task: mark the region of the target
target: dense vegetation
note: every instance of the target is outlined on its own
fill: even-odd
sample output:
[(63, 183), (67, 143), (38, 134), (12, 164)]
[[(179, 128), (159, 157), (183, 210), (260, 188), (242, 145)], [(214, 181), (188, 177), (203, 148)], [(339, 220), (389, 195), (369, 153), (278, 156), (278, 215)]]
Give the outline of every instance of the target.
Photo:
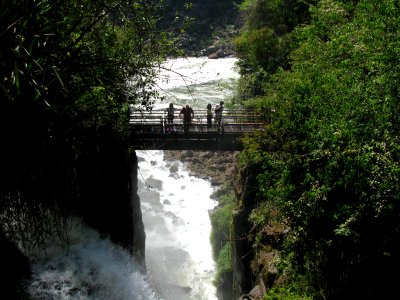
[[(246, 23), (236, 41), (242, 76), (238, 99), (264, 114), (269, 124), (257, 137), (247, 139), (242, 158), (246, 164), (260, 164), (264, 170), (258, 177), (260, 191), (255, 202), (257, 206), (249, 217), (257, 231), (254, 241), (256, 251), (263, 248), (262, 232), (266, 226), (278, 221), (289, 229), (281, 250), (280, 274), (286, 278), (286, 288), (297, 288), (296, 293), (316, 299), (369, 299), (388, 298), (390, 294), (397, 294), (396, 273), (400, 266), (399, 244), (400, 232), (400, 163), (399, 124), (400, 68), (400, 9), (398, 1), (384, 0), (324, 0), (307, 2), (294, 0), (247, 0), (241, 5)], [(275, 290), (272, 297), (279, 298)]]
[[(264, 248), (263, 231), (269, 224), (283, 224), (288, 230), (280, 251), (279, 273), (285, 280), (284, 290), (270, 290), (270, 298), (307, 297), (316, 299), (387, 298), (396, 291), (396, 272), (400, 265), (399, 145), (400, 43), (400, 8), (397, 0), (245, 0), (240, 6), (244, 25), (236, 41), (241, 77), (237, 101), (262, 112), (269, 125), (256, 137), (245, 140), (246, 148), (242, 155), (242, 163), (259, 165), (264, 170), (258, 176), (259, 190), (250, 219), (254, 229), (254, 248), (256, 253)], [(17, 238), (24, 248), (40, 248), (48, 237), (55, 234), (65, 239), (68, 228), (67, 219), (70, 214), (84, 215), (89, 224), (92, 207), (104, 205), (97, 213), (108, 215), (110, 206), (106, 205), (115, 190), (125, 190), (129, 159), (127, 112), (130, 103), (147, 103), (156, 93), (152, 88), (153, 68), (171, 54), (175, 39), (187, 17), (198, 17), (188, 31), (200, 41), (231, 22), (223, 18), (209, 20), (200, 13), (234, 18), (233, 1), (220, 1), (211, 10), (212, 1), (194, 2), (191, 8), (182, 1), (166, 1), (167, 6), (151, 0), (112, 1), (8, 0), (0, 3), (0, 138), (3, 146), (0, 161), (0, 236), (2, 245), (11, 237)], [(232, 198), (226, 198), (226, 206), (212, 217), (215, 240), (225, 239), (231, 225), (229, 210), (233, 209)], [(222, 273), (229, 271), (230, 244), (224, 243), (214, 249)], [(165, 7), (173, 7), (177, 18), (169, 14)], [(114, 221), (104, 219), (104, 231)]]
[(230, 232), (232, 231), (232, 212), (235, 206), (235, 198), (232, 192), (232, 186), (227, 184), (213, 193), (212, 197), (218, 201), (218, 207), (214, 208), (210, 215), (210, 219), (212, 227), (210, 238), (212, 249), (213, 258), (217, 264), (216, 268), (217, 270), (214, 280), (215, 285), (221, 294), (224, 294), (224, 299), (232, 298), (231, 286), (232, 284), (231, 276), (232, 272), (232, 248)]
[[(65, 240), (69, 226), (67, 222), (69, 215), (83, 216), (86, 222), (93, 225), (105, 234), (124, 219), (110, 217), (117, 206), (109, 205), (116, 199), (129, 205), (129, 154), (127, 122), (129, 104), (140, 103), (148, 104), (150, 99), (156, 94), (152, 88), (154, 68), (173, 52), (174, 38), (167, 32), (157, 30), (161, 7), (158, 1), (147, 0), (131, 1), (112, 0), (102, 1), (87, 0), (83, 1), (11, 0), (0, 2), (0, 36), (1, 40), (0, 61), (0, 135), (3, 153), (0, 157), (0, 221), (2, 242), (5, 236), (19, 242), (24, 250), (41, 248), (48, 237), (57, 235)], [(111, 237), (117, 242), (124, 243), (123, 232), (116, 229)], [(120, 224), (129, 230), (133, 224)]]
[(220, 40), (228, 36), (237, 31), (233, 30), (239, 25), (236, 3), (241, 2), (238, 0), (222, 0), (218, 1), (210, 0), (194, 0), (190, 1), (184, 0), (164, 0), (163, 7), (163, 12), (160, 24), (162, 27), (174, 29), (176, 33), (184, 27), (186, 28), (183, 37), (180, 41), (180, 45), (185, 49), (187, 53), (198, 53), (198, 51), (210, 45), (216, 41), (219, 43), (224, 42)]

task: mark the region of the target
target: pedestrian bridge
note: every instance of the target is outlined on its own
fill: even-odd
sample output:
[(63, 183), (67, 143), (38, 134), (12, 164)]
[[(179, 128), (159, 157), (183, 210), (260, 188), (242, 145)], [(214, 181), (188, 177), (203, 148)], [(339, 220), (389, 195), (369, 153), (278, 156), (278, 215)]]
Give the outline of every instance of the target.
[(260, 115), (255, 114), (246, 110), (229, 110), (225, 109), (223, 113), (221, 129), (218, 129), (213, 118), (212, 129), (208, 130), (207, 125), (206, 110), (194, 110), (194, 116), (187, 132), (183, 133), (183, 118), (179, 118), (179, 111), (175, 112), (173, 124), (168, 124), (166, 111), (160, 110), (131, 110), (129, 119), (131, 144), (134, 149), (143, 150), (206, 150), (235, 151), (243, 149), (241, 139), (244, 134), (251, 134), (257, 130), (261, 130), (265, 124), (261, 120)]

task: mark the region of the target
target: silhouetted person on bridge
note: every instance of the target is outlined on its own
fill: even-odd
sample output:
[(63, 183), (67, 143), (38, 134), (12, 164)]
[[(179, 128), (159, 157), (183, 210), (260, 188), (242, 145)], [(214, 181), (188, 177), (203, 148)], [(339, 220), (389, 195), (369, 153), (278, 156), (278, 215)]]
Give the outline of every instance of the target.
[(174, 117), (175, 111), (175, 109), (172, 103), (170, 103), (168, 108), (166, 109), (167, 115), (167, 124), (173, 124)]
[(207, 132), (210, 132), (212, 125), (212, 120), (213, 116), (212, 111), (212, 106), (213, 105), (209, 104), (207, 106)]
[(166, 108), (167, 116), (167, 123), (165, 127), (166, 133), (173, 133), (174, 131), (173, 123), (174, 119), (175, 111), (176, 110), (173, 105), (174, 104), (170, 103), (168, 108)]
[(179, 114), (179, 116), (180, 118), (182, 114), (184, 118), (184, 132), (187, 133), (188, 133), (190, 124), (191, 124), (192, 118), (194, 118), (194, 112), (192, 108), (188, 105), (184, 106), (186, 107), (183, 107)]
[(224, 108), (224, 101), (220, 101), (220, 104), (216, 106), (214, 110), (215, 112), (215, 121), (217, 130), (220, 134), (222, 131), (222, 126), (221, 128), (222, 122), (222, 115)]

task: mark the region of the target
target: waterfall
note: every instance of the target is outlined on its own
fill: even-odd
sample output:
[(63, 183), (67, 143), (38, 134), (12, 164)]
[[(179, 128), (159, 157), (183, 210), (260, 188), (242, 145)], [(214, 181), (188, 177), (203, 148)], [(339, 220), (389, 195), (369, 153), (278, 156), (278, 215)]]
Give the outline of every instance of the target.
[(138, 151), (139, 163), (139, 176), (138, 193), (141, 200), (143, 219), (146, 231), (146, 263), (148, 272), (158, 290), (164, 299), (205, 299), (209, 300), (216, 299), (216, 290), (212, 283), (214, 276), (215, 266), (213, 262), (209, 237), (211, 228), (208, 212), (217, 204), (210, 196), (213, 190), (209, 181), (189, 176), (189, 172), (180, 161), (169, 162), (163, 161), (163, 151)]
[(150, 286), (146, 277), (138, 271), (139, 269), (130, 254), (107, 239), (101, 238), (98, 232), (82, 225), (75, 228), (71, 233), (71, 243), (67, 249), (53, 243), (47, 249), (45, 254), (34, 257), (32, 265), (32, 278), (28, 284), (28, 291), (32, 299), (49, 299), (56, 300), (74, 299), (78, 300), (85, 299), (108, 300), (112, 299), (131, 300), (156, 300), (160, 299)]
[[(138, 193), (141, 200), (142, 211), (146, 234), (146, 263), (149, 275), (155, 288), (165, 300), (189, 300), (193, 299), (208, 300), (216, 299), (216, 289), (212, 282), (215, 275), (215, 262), (213, 261), (210, 240), (211, 226), (208, 212), (218, 204), (209, 197), (214, 190), (209, 180), (191, 177), (185, 165), (179, 161), (168, 162), (163, 160), (163, 151), (136, 151), (139, 158), (138, 187)], [(183, 58), (168, 61), (160, 75), (158, 84), (162, 95), (166, 97), (165, 101), (156, 103), (155, 109), (164, 109), (171, 103), (178, 107), (188, 104), (195, 108), (206, 108), (207, 103), (216, 104), (230, 96), (238, 75), (234, 68), (236, 59), (232, 58), (213, 60), (202, 58)], [(173, 72), (165, 71), (171, 67)]]
[[(169, 162), (164, 161), (162, 151), (139, 151), (138, 187), (146, 233), (146, 257), (148, 276), (143, 275), (131, 255), (94, 230), (83, 225), (77, 226), (71, 233), (71, 242), (68, 248), (52, 243), (43, 255), (32, 256), (32, 279), (26, 284), (31, 299), (45, 299), (142, 300), (183, 300), (190, 299), (209, 300), (216, 299), (215, 288), (212, 283), (215, 271), (215, 264), (212, 259), (209, 237), (211, 228), (208, 213), (217, 203), (210, 198), (213, 188), (208, 180), (191, 177), (185, 165), (179, 161)], [(159, 86), (167, 101), (156, 104), (156, 109), (163, 109), (172, 101), (179, 106), (187, 103), (196, 108), (205, 108), (207, 103), (217, 103), (228, 95), (238, 76), (233, 67), (235, 59), (208, 60), (207, 58), (172, 59), (167, 63), (175, 72), (168, 74), (164, 72), (160, 75)]]

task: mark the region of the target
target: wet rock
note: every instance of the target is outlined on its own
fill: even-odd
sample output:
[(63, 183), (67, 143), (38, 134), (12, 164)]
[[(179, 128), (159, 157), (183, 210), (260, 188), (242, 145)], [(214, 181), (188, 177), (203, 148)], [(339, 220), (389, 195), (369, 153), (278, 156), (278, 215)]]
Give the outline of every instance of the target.
[(179, 169), (178, 167), (179, 166), (175, 164), (173, 165), (169, 168), (170, 173), (177, 173)]
[(220, 186), (221, 184), (217, 179), (216, 181), (213, 177), (213, 179), (211, 179), (211, 186)]
[(244, 299), (249, 299), (262, 300), (264, 295), (262, 290), (260, 286), (261, 285), (257, 285), (250, 291), (249, 295), (248, 293), (249, 298), (241, 298)]
[(193, 151), (189, 150), (185, 151), (184, 151), (181, 156), (181, 160), (182, 159), (192, 158), (194, 156)]
[(180, 286), (180, 287), (182, 290), (183, 291), (188, 294), (191, 292), (192, 288), (191, 288), (187, 286)]
[(171, 173), (170, 175), (169, 173), (169, 177), (171, 177), (175, 179), (179, 179), (180, 178), (179, 174), (175, 173)]
[(149, 178), (145, 180), (145, 185), (152, 188), (157, 190), (161, 190), (162, 188), (163, 182), (160, 180), (156, 179), (152, 177)]
[(192, 159), (191, 162), (193, 164), (200, 164), (203, 162), (198, 158), (196, 157)]
[(219, 165), (219, 167), (218, 165), (216, 169), (221, 172), (225, 172), (227, 168), (226, 167), (225, 165)]
[(208, 55), (208, 59), (218, 59), (218, 57), (217, 53), (212, 53)]
[(227, 56), (227, 54), (224, 50), (220, 49), (216, 52), (217, 59), (218, 58), (222, 58)]
[(214, 165), (209, 165), (208, 168), (209, 170), (215, 173), (217, 170), (217, 165), (213, 164)]
[(160, 196), (159, 192), (151, 190), (150, 190), (140, 193), (140, 198), (142, 202), (149, 203), (153, 205), (157, 205), (161, 206), (160, 200)]
[(208, 151), (206, 152), (201, 152), (199, 156), (204, 160), (210, 159), (213, 155), (212, 156), (212, 152), (208, 152)]
[(164, 151), (164, 159), (168, 161), (180, 160), (185, 162), (190, 172), (190, 176), (194, 176), (208, 180), (210, 180), (213, 186), (219, 186), (226, 183), (230, 184), (233, 181), (236, 170), (235, 163), (235, 152), (224, 152), (222, 153), (218, 151)]
[(208, 47), (202, 51), (202, 53), (204, 56), (208, 56), (212, 54), (217, 52), (218, 51), (218, 47), (214, 46), (210, 46)]

